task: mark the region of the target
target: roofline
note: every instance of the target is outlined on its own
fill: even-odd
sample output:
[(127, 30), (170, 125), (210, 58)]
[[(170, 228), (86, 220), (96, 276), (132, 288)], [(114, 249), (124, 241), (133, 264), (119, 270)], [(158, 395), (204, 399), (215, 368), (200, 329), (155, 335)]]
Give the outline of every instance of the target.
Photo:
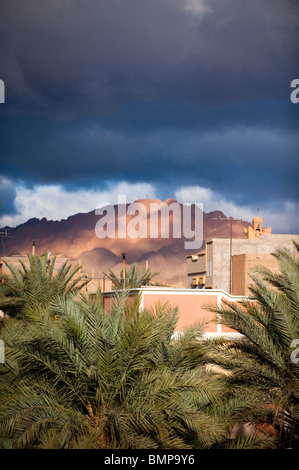
[[(239, 300), (247, 300), (250, 298), (247, 296), (233, 295), (229, 293), (222, 289), (201, 289), (181, 288), (156, 286), (144, 286), (146, 287), (127, 289), (121, 289), (117, 292), (128, 292), (132, 293), (136, 292), (143, 293), (163, 293), (176, 294), (180, 293), (188, 295), (215, 295), (220, 294), (225, 297), (234, 301)], [(104, 294), (112, 295), (115, 294), (116, 290), (107, 290), (102, 292)], [(91, 291), (90, 294), (95, 294), (97, 291)]]

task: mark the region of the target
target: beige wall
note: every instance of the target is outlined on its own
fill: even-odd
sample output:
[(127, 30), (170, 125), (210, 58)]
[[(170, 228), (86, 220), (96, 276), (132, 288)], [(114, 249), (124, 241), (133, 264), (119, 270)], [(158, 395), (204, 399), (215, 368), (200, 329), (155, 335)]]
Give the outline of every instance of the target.
[[(10, 271), (6, 265), (3, 261), (4, 261), (15, 268), (16, 270), (21, 269), (22, 271), (22, 266), (20, 262), (24, 263), (25, 267), (28, 268), (30, 267), (29, 261), (27, 256), (23, 255), (14, 255), (16, 256), (2, 257), (0, 259), (0, 273), (3, 274), (9, 275)], [(56, 258), (54, 268), (54, 273), (60, 269), (64, 263), (69, 261), (69, 259), (59, 255)], [(54, 257), (52, 256), (49, 258), (51, 259)]]
[(112, 288), (112, 281), (106, 278), (104, 282), (103, 278), (89, 278), (89, 282), (88, 283), (84, 288), (83, 290), (85, 290), (87, 292), (96, 292), (100, 287), (100, 289), (103, 293), (104, 290), (111, 290)]
[[(10, 271), (2, 260), (6, 261), (9, 265), (13, 266), (17, 270), (22, 269), (21, 260), (27, 269), (31, 268), (30, 267), (28, 257), (24, 255), (15, 255), (17, 256), (3, 257), (0, 260), (0, 273), (6, 275), (11, 275)], [(112, 284), (110, 280), (106, 278), (104, 283), (103, 278), (100, 279), (92, 278), (87, 285), (83, 288), (83, 292), (95, 292), (100, 285), (101, 290), (111, 290)], [(56, 258), (53, 272), (54, 276), (61, 267), (62, 267), (65, 262), (69, 262), (69, 259), (61, 255), (57, 255)], [(83, 281), (86, 277), (83, 267), (76, 275), (77, 278), (82, 278)], [(54, 258), (50, 255), (50, 259)]]
[[(187, 272), (189, 284), (191, 286), (192, 277), (199, 274), (204, 274), (202, 270), (206, 265), (206, 286), (216, 289), (222, 289), (229, 293), (230, 281), (230, 238), (214, 238), (206, 241), (206, 256), (198, 257), (198, 260), (192, 261), (191, 257), (187, 257)], [(271, 234), (259, 239), (232, 239), (232, 256), (247, 254), (269, 255), (274, 252), (278, 247), (287, 247), (291, 252), (295, 253), (296, 251), (293, 244), (293, 240), (299, 243), (299, 235), (283, 235)], [(237, 281), (235, 274), (235, 289), (231, 291), (237, 295), (245, 295), (244, 292), (248, 294), (248, 290), (244, 284), (246, 281), (241, 279), (244, 274), (240, 274), (240, 279)], [(240, 260), (238, 264), (242, 270), (242, 263)], [(270, 268), (271, 262), (267, 261)], [(235, 271), (236, 271), (237, 262), (236, 260)]]
[[(232, 255), (249, 254), (270, 254), (280, 247), (285, 247), (294, 253), (296, 252), (292, 240), (294, 240), (299, 243), (299, 235), (279, 235), (273, 234), (261, 239), (254, 239), (250, 240), (246, 239), (233, 239), (232, 244)], [(213, 269), (212, 284), (214, 289), (222, 289), (229, 293), (229, 277), (230, 255), (230, 239), (215, 238), (207, 241), (208, 248), (211, 244), (210, 250), (212, 250)], [(209, 260), (209, 247), (208, 249), (208, 262)]]

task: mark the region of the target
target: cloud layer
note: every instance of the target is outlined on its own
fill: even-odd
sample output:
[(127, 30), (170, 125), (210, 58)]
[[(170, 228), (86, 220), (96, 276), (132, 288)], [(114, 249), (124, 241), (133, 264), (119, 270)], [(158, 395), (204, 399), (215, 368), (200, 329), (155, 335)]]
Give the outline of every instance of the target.
[[(81, 212), (86, 213), (109, 204), (123, 203), (123, 196), (128, 203), (144, 198), (157, 199), (158, 189), (149, 183), (137, 183), (129, 184), (125, 182), (115, 183), (110, 182), (106, 190), (84, 189), (75, 189), (67, 191), (62, 185), (44, 185), (27, 188), (21, 182), (15, 187), (14, 206), (16, 210), (14, 214), (7, 213), (0, 218), (0, 226), (7, 226), (14, 227), (30, 219), (33, 215), (40, 219), (45, 217), (49, 220), (60, 220)], [(216, 210), (221, 210), (227, 217), (231, 216), (235, 218), (250, 221), (257, 212), (257, 208), (252, 205), (244, 205), (238, 204), (232, 199), (227, 199), (217, 192), (209, 188), (198, 186), (184, 186), (176, 189), (172, 196), (182, 203), (194, 203), (203, 204), (203, 209), (206, 213)], [(272, 227), (273, 233), (298, 233), (299, 229), (296, 204), (289, 202), (278, 202), (274, 209), (262, 207), (260, 213), (263, 217), (265, 225)], [(3, 183), (7, 189), (13, 186), (12, 182), (2, 179)]]
[[(299, 106), (290, 101), (291, 81), (297, 78), (299, 4), (292, 0), (178, 0), (59, 0), (26, 0), (2, 0), (0, 18), (0, 39), (4, 46), (0, 60), (0, 72), (6, 86), (6, 103), (1, 105), (0, 121), (2, 192), (0, 211), (1, 221), (20, 221), (25, 217), (43, 216), (61, 218), (58, 200), (70, 201), (71, 196), (77, 207), (87, 207), (97, 194), (106, 195), (124, 181), (130, 189), (142, 184), (138, 198), (154, 194), (161, 199), (173, 196), (181, 188), (199, 187), (208, 189), (224, 203), (228, 201), (235, 207), (263, 210), (291, 217), (298, 206), (298, 143)], [(71, 203), (66, 203), (63, 217), (73, 214)], [(44, 205), (47, 195), (53, 199), (51, 209)]]
[(9, 226), (14, 227), (33, 217), (42, 218), (46, 217), (49, 220), (59, 220), (68, 218), (71, 215), (89, 212), (105, 205), (118, 203), (118, 197), (125, 195), (129, 203), (141, 197), (151, 198), (155, 198), (155, 189), (149, 184), (129, 184), (125, 182), (114, 184), (110, 184), (107, 190), (102, 191), (91, 189), (75, 189), (67, 191), (62, 185), (42, 185), (31, 188), (26, 188), (23, 184), (19, 184), (16, 188), (16, 192), (14, 200), (14, 205), (16, 209), (16, 213), (12, 215), (8, 213), (0, 218), (0, 226)]

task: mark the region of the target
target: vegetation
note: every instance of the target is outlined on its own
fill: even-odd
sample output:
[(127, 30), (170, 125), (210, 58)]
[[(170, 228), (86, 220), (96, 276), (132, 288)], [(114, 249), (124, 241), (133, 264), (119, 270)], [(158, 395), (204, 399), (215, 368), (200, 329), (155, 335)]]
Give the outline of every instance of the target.
[(122, 269), (118, 278), (115, 273), (110, 269), (108, 274), (103, 274), (112, 281), (113, 288), (119, 290), (125, 287), (126, 289), (139, 288), (143, 286), (146, 286), (150, 284), (152, 279), (159, 273), (157, 272), (152, 273), (147, 269), (139, 269), (137, 263), (132, 263), (128, 271), (125, 272), (125, 279)]
[[(0, 435), (2, 439), (2, 447), (29, 448), (188, 448), (194, 445), (200, 448), (208, 448), (223, 440), (226, 427), (212, 414), (213, 405), (221, 401), (224, 392), (223, 383), (219, 377), (209, 377), (198, 366), (191, 368), (182, 354), (182, 349), (171, 339), (176, 321), (176, 313), (161, 309), (157, 311), (140, 311), (138, 301), (126, 307), (126, 295), (122, 293), (115, 301), (108, 316), (103, 310), (100, 294), (92, 301), (82, 296), (79, 302), (69, 298), (56, 299), (54, 308), (57, 313), (56, 319), (44, 309), (31, 316), (30, 321), (13, 319), (7, 320), (3, 334), (6, 350), (6, 364), (0, 375)], [(196, 356), (200, 353), (197, 345)]]
[(3, 260), (10, 272), (9, 276), (3, 274), (0, 278), (0, 309), (11, 317), (20, 317), (29, 316), (40, 309), (51, 307), (52, 300), (58, 295), (63, 295), (67, 297), (72, 294), (77, 293), (90, 281), (86, 280), (82, 281), (78, 274), (80, 266), (73, 267), (66, 262), (55, 272), (54, 269), (56, 257), (49, 260), (47, 254), (40, 257), (28, 253), (29, 268), (20, 260), (20, 268), (18, 269)]
[[(101, 291), (95, 296), (78, 293), (83, 284), (76, 274), (76, 268), (62, 267), (55, 276), (46, 258), (30, 257), (30, 269), (12, 270), (12, 277), (1, 284), (1, 303), (11, 315), (5, 319), (1, 335), (5, 345), (5, 363), (0, 370), (0, 448), (32, 448), (171, 449), (265, 448), (270, 447), (295, 448), (298, 444), (298, 364), (291, 360), (293, 340), (299, 338), (298, 324), (298, 259), (285, 250), (279, 250), (275, 255), (279, 261), (281, 273), (276, 275), (261, 267), (252, 277), (252, 300), (240, 304), (228, 303), (212, 310), (222, 316), (222, 322), (243, 334), (242, 339), (233, 341), (221, 340), (202, 341), (202, 325), (194, 325), (177, 337), (175, 330), (178, 312), (165, 306), (141, 310), (138, 298), (129, 302), (127, 290), (117, 290), (108, 311), (104, 311)], [(140, 272), (132, 270), (133, 278), (144, 283)]]
[[(287, 249), (279, 249), (274, 255), (278, 261), (281, 273), (276, 274), (263, 267), (258, 267), (252, 275), (251, 300), (239, 303), (224, 302), (224, 307), (211, 309), (221, 316), (221, 322), (243, 334), (242, 339), (237, 341), (216, 343), (211, 347), (208, 355), (210, 359), (231, 373), (231, 384), (246, 385), (252, 393), (259, 391), (263, 397), (264, 409), (268, 411), (265, 419), (273, 428), (278, 438), (277, 447), (282, 448), (299, 448), (299, 366), (294, 349), (299, 337), (299, 260), (298, 256), (293, 256)], [(294, 243), (298, 252), (299, 245)]]

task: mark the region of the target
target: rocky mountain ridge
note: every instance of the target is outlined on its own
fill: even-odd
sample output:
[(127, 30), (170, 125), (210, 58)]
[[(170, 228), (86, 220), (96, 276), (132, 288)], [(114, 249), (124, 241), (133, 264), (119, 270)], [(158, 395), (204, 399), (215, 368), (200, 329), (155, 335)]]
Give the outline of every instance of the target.
[[(143, 238), (117, 237), (117, 231), (120, 218), (126, 208), (114, 204), (112, 212), (115, 216), (116, 236), (111, 238), (98, 238), (95, 228), (100, 219), (109, 213), (104, 211), (102, 215), (98, 215), (95, 210), (85, 213), (79, 213), (59, 221), (33, 218), (15, 228), (8, 230), (9, 237), (2, 236), (1, 256), (24, 254), (31, 252), (32, 242), (36, 243), (36, 253), (41, 254), (51, 251), (52, 254), (62, 254), (70, 259), (72, 263), (80, 262), (89, 277), (93, 272), (96, 277), (102, 277), (103, 273), (111, 269), (116, 273), (120, 273), (122, 260), (121, 253), (126, 252), (127, 263), (137, 262), (140, 267), (148, 266), (151, 271), (159, 271), (156, 281), (170, 285), (186, 285), (187, 281), (185, 260), (187, 255), (195, 251), (185, 250), (183, 231), (180, 238), (173, 238), (174, 223), (182, 223), (182, 219), (177, 221), (174, 214), (169, 212), (169, 220), (164, 220), (167, 214), (161, 215), (165, 223), (169, 222), (170, 237), (162, 238), (160, 228), (158, 238)], [(202, 213), (203, 235), (204, 240), (214, 237), (230, 237), (230, 223), (224, 220), (225, 216), (221, 211), (214, 211), (209, 213)], [(233, 224), (233, 237), (238, 238), (243, 237), (243, 227), (249, 227), (249, 222), (240, 221)], [(152, 203), (161, 204), (161, 201), (148, 199), (135, 201), (147, 208), (147, 218), (141, 223), (149, 223), (150, 209)], [(183, 205), (172, 199), (168, 199), (164, 203), (169, 206), (175, 201), (182, 210)], [(126, 225), (133, 219), (135, 215), (127, 215)], [(191, 220), (194, 228), (194, 218), (195, 214), (194, 209), (191, 213)]]

